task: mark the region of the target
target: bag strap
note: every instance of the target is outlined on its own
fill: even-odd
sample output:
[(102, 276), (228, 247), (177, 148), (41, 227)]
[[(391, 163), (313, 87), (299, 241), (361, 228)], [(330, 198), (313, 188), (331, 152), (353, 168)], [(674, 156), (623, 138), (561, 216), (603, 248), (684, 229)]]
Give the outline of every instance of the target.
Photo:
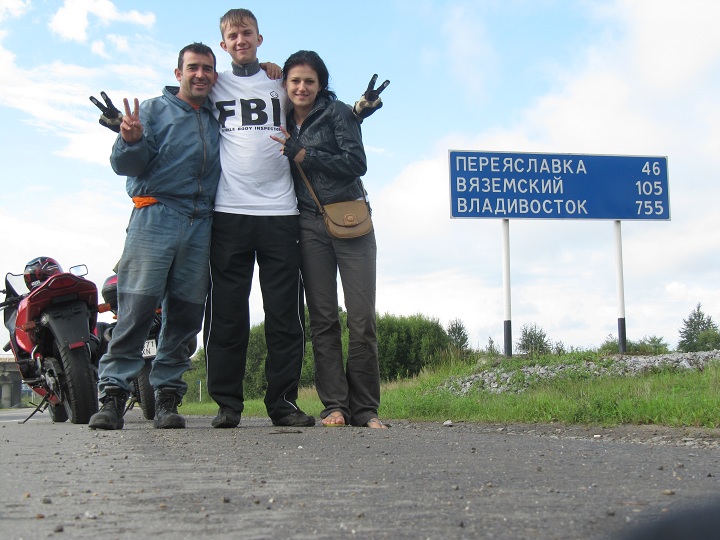
[(312, 197), (322, 215), (325, 216), (325, 210), (319, 201), (307, 177), (299, 163), (293, 163), (298, 169)]
[[(325, 216), (326, 214), (325, 210), (323, 206), (319, 201), (305, 173), (300, 164), (292, 162), (298, 169), (312, 197), (314, 201), (318, 207), (322, 215)], [(367, 193), (362, 182), (362, 179), (359, 179), (360, 181), (361, 188), (363, 192), (363, 198), (368, 208), (369, 213), (372, 212), (369, 204), (367, 198)]]

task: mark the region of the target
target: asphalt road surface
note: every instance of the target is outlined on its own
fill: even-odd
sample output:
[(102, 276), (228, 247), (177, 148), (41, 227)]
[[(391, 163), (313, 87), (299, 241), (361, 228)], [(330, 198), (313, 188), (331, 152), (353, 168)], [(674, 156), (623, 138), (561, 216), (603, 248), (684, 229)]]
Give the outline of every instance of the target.
[[(129, 412), (123, 431), (93, 431), (82, 425), (52, 424), (47, 414), (38, 415), (25, 424), (18, 423), (29, 411), (4, 410), (0, 412), (0, 539), (81, 538), (340, 539), (344, 538), (441, 539), (468, 538), (531, 539), (616, 539), (717, 501), (720, 494), (720, 433), (716, 430), (674, 430), (650, 427), (592, 428), (579, 426), (458, 424), (394, 422), (389, 430), (346, 427), (276, 428), (265, 418), (244, 418), (241, 429), (212, 429), (209, 417), (189, 416), (187, 430), (157, 430), (136, 411)], [(677, 538), (707, 538), (697, 528)]]

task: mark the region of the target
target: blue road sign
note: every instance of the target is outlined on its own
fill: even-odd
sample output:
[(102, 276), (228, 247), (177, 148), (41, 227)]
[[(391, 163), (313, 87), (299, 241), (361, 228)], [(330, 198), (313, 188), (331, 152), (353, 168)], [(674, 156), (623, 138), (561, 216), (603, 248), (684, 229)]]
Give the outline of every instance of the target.
[(450, 150), (450, 168), (451, 216), (455, 218), (586, 219), (637, 220), (670, 220), (667, 157), (491, 152)]

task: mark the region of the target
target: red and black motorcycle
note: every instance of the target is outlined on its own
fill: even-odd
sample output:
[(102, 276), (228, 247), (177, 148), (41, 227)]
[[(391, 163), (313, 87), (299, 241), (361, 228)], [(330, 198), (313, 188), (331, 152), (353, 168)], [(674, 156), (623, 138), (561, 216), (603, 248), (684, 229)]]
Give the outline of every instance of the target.
[[(3, 348), (5, 352), (12, 350), (24, 383), (43, 399), (25, 421), (32, 417), (36, 412), (49, 410), (53, 422), (71, 421), (76, 424), (86, 424), (98, 409), (97, 376), (100, 343), (94, 333), (98, 314), (97, 289), (94, 283), (84, 278), (88, 268), (84, 265), (72, 267), (69, 272), (64, 272), (56, 260), (48, 257), (38, 257), (27, 264), (23, 274), (5, 274), (5, 301), (0, 303), (0, 309), (4, 311), (4, 322), (11, 339)], [(18, 293), (23, 280), (29, 292)]]

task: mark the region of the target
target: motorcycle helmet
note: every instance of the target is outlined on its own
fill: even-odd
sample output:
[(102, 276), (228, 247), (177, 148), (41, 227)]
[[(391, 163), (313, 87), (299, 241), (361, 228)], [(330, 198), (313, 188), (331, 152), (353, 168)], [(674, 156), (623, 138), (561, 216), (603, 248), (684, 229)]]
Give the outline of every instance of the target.
[(113, 275), (105, 280), (102, 289), (102, 296), (105, 302), (109, 304), (111, 309), (114, 313), (117, 312), (118, 305), (117, 300), (117, 285), (118, 279), (117, 275)]
[(52, 276), (63, 272), (62, 268), (56, 260), (52, 258), (43, 256), (34, 259), (27, 263), (24, 270), (24, 280), (29, 291), (31, 291), (40, 285)]

